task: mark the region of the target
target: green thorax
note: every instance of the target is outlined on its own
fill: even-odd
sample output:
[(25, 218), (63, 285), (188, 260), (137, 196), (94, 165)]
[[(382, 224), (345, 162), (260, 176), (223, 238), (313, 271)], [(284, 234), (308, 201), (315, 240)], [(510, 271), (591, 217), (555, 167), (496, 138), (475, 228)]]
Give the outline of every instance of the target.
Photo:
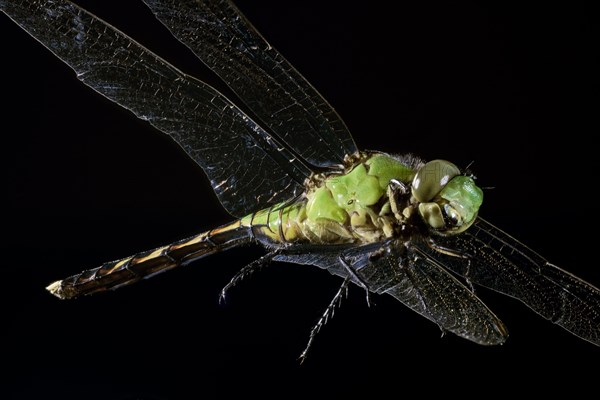
[(324, 176), (316, 176), (307, 182), (305, 193), (301, 199), (289, 205), (280, 204), (245, 217), (241, 221), (242, 225), (258, 227), (260, 232), (272, 240), (280, 242), (308, 241), (312, 243), (350, 243), (357, 242), (366, 243), (378, 241), (393, 235), (396, 220), (390, 206), (388, 198), (388, 187), (390, 180), (394, 179), (409, 185), (415, 174), (415, 168), (397, 159), (383, 153), (368, 153), (363, 155), (342, 174), (331, 174)]

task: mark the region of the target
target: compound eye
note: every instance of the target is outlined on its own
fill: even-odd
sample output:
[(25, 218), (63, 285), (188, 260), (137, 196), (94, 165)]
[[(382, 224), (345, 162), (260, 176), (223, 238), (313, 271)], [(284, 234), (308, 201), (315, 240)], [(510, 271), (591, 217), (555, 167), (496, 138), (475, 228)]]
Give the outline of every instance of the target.
[(460, 171), (457, 166), (450, 162), (445, 160), (434, 160), (429, 162), (428, 162), (422, 167), (418, 171), (414, 177), (412, 184), (412, 194), (418, 202), (430, 202), (435, 196), (439, 194), (442, 189), (451, 179), (460, 174)]

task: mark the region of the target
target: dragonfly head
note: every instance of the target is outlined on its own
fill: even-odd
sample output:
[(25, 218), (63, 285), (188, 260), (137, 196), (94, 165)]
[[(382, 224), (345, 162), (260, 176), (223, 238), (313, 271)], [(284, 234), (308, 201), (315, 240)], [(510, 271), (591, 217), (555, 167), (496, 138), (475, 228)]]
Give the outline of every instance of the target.
[(462, 232), (468, 228), (475, 220), (483, 199), (483, 192), (475, 183), (472, 177), (463, 175), (457, 166), (445, 160), (433, 160), (423, 165), (416, 173), (412, 182), (412, 196), (418, 203), (418, 210), (421, 217), (428, 227), (441, 234), (450, 235)]

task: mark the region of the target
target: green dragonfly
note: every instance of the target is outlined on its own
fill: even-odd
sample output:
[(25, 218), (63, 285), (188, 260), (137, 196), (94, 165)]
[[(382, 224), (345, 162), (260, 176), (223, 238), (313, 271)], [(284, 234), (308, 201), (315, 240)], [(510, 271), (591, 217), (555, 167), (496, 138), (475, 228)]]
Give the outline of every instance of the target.
[(424, 161), (414, 156), (359, 150), (342, 119), (320, 94), (264, 39), (229, 0), (143, 0), (157, 18), (242, 100), (254, 119), (211, 86), (184, 73), (121, 32), (67, 0), (0, 0), (0, 10), (72, 68), (83, 83), (173, 138), (205, 172), (222, 205), (236, 219), (230, 223), (162, 247), (102, 265), (48, 285), (48, 290), (59, 298), (68, 299), (118, 288), (224, 250), (253, 243), (264, 246), (266, 254), (240, 270), (223, 289), (222, 298), (233, 285), (273, 260), (316, 266), (342, 278), (342, 285), (313, 328), (302, 358), (353, 282), (365, 291), (368, 303), (372, 293), (387, 293), (439, 326), (443, 330), (485, 346), (504, 343), (509, 333), (504, 325), (473, 292), (474, 283), (518, 299), (545, 318), (585, 340), (600, 346), (600, 290), (563, 270), (478, 216), (484, 195), (471, 174), (444, 160)]

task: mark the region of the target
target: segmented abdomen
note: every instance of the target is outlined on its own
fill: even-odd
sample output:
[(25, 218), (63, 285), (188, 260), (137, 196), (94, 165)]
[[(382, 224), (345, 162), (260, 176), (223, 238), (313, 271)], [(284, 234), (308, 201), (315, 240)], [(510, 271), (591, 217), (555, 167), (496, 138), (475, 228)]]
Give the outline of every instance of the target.
[(62, 299), (68, 299), (113, 289), (130, 284), (204, 257), (251, 241), (252, 237), (251, 228), (237, 221), (235, 222), (153, 250), (138, 253), (132, 256), (119, 260), (105, 263), (99, 267), (91, 269), (50, 284), (47, 288), (52, 294)]

